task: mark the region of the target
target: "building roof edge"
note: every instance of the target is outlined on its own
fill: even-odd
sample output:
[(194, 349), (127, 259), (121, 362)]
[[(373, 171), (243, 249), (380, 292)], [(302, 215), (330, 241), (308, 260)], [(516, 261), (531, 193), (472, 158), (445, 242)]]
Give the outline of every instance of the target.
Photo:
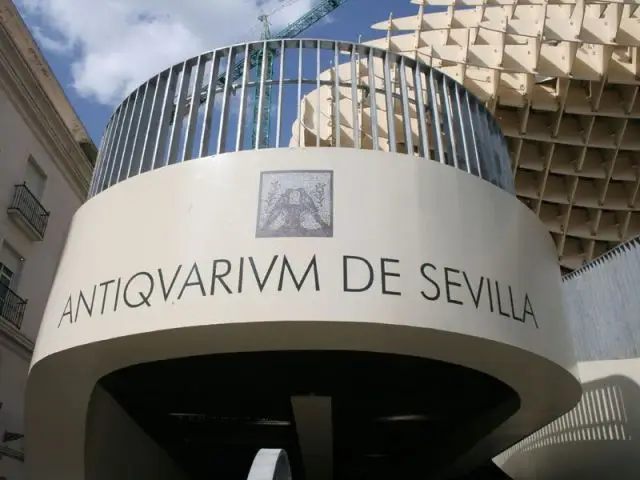
[(12, 0), (0, 0), (0, 23), (13, 40), (20, 54), (23, 58), (65, 125), (73, 138), (80, 146), (92, 165), (96, 162), (97, 148), (54, 74), (18, 10)]
[(596, 258), (577, 269), (567, 274), (562, 277), (563, 282), (571, 280), (582, 275), (606, 262), (607, 262), (625, 252), (640, 245), (640, 235), (639, 235), (619, 244), (605, 253)]

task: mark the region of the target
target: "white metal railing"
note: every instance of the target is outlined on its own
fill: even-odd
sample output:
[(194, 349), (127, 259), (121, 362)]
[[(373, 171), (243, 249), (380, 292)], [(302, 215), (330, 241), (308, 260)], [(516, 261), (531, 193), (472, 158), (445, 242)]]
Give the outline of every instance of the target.
[[(253, 42), (214, 50), (186, 60), (163, 71), (140, 86), (123, 101), (110, 118), (103, 137), (90, 192), (92, 196), (127, 178), (168, 165), (206, 156), (252, 149), (307, 146), (324, 147), (346, 147), (404, 153), (450, 165), (487, 180), (511, 192), (514, 188), (506, 142), (496, 122), (480, 101), (452, 79), (413, 59), (391, 52), (359, 44), (326, 40), (287, 39)], [(259, 69), (255, 67), (257, 57), (263, 62)]]

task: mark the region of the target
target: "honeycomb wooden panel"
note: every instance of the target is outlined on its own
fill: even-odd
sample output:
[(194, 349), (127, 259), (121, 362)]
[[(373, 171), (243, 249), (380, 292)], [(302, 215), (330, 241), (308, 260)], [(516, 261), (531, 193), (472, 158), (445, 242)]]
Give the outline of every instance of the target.
[(368, 43), (419, 59), (451, 76), (483, 100), (499, 120), (509, 144), (518, 196), (548, 227), (556, 243), (560, 262), (565, 269), (572, 270), (640, 232), (640, 103), (637, 98), (640, 84), (638, 73), (640, 38), (640, 0), (622, 0), (602, 2), (575, 0), (412, 0), (417, 6), (416, 16), (388, 19), (372, 27), (387, 34)]

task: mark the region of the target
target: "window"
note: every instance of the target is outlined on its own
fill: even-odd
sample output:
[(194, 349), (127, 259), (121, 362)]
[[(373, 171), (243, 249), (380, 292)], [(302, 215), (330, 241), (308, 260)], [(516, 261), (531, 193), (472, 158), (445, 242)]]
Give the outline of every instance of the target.
[(8, 305), (7, 307), (9, 293), (8, 289), (11, 289), (11, 284), (14, 274), (12, 270), (2, 263), (0, 263), (0, 316), (3, 316), (3, 312), (7, 309)]
[(24, 260), (21, 255), (17, 252), (7, 243), (3, 243), (0, 249), (0, 283), (14, 290), (16, 289)]
[(24, 178), (24, 182), (31, 193), (39, 200), (41, 200), (45, 187), (47, 178), (43, 171), (32, 157), (30, 156), (27, 162)]
[(0, 264), (0, 284), (10, 287), (11, 285), (11, 281), (13, 276), (13, 272), (5, 265), (1, 263)]
[(22, 316), (24, 312), (24, 306), (26, 302), (15, 294), (24, 259), (12, 248), (8, 244), (4, 243), (0, 248), (0, 316), (6, 319), (19, 328), (22, 320)]
[(24, 170), (22, 183), (15, 185), (13, 198), (7, 210), (8, 214), (16, 224), (31, 241), (39, 241), (43, 240), (47, 226), (50, 214), (41, 202), (45, 187), (47, 178), (43, 171), (37, 164), (33, 158), (29, 156)]

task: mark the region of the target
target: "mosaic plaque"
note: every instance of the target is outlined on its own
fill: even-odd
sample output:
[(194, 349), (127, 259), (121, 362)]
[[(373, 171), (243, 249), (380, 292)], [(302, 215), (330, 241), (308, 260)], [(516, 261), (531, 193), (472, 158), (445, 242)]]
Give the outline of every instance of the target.
[(323, 171), (301, 170), (299, 171), (269, 171), (261, 173), (258, 213), (256, 236), (261, 238), (270, 237), (333, 237), (333, 171)]

